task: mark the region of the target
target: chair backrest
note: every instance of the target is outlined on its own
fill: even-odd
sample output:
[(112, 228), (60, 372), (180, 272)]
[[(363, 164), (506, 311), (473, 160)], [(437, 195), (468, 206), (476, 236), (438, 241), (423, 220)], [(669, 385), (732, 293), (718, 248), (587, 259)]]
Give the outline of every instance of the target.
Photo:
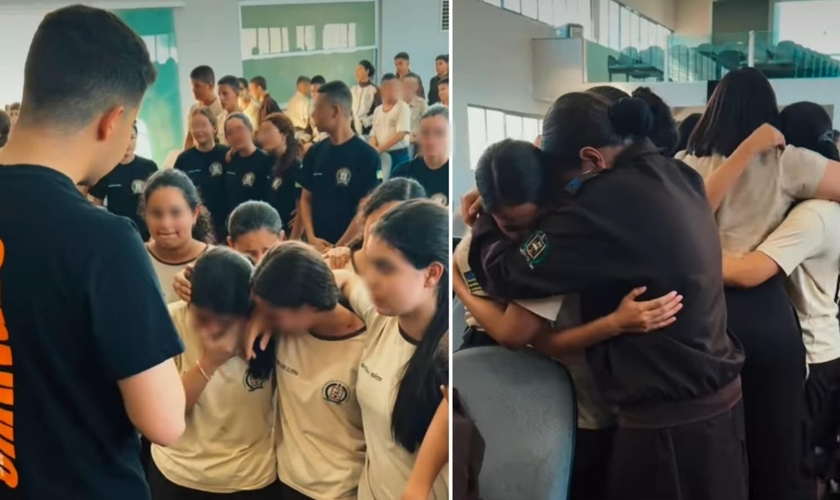
[(576, 427), (576, 406), (573, 384), (568, 373), (561, 364), (530, 349), (513, 351), (497, 346), (473, 348), (455, 352), (453, 356), (454, 384), (469, 416), (474, 421), (486, 444), (484, 459), (479, 479), (479, 492), (482, 500), (504, 500), (517, 499), (540, 500), (566, 500), (568, 496)]

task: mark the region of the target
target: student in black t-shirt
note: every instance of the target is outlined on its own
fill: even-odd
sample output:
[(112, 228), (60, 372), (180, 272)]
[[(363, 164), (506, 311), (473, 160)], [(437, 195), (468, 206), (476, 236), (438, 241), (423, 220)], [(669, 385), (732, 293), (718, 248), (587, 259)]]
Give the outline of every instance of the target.
[(435, 68), (436, 74), (430, 81), (428, 96), (428, 104), (431, 105), (436, 104), (440, 102), (439, 89), (439, 83), (443, 78), (448, 78), (449, 66), (449, 54), (443, 54), (436, 57), (435, 62)]
[(198, 108), (192, 114), (190, 124), (190, 131), (194, 139), (196, 146), (181, 153), (176, 160), (174, 168), (187, 174), (198, 189), (202, 199), (210, 214), (213, 222), (214, 232), (219, 238), (225, 234), (226, 201), (224, 195), (224, 167), (229, 147), (219, 145), (216, 141), (218, 124), (216, 118), (208, 108)]
[(330, 138), (313, 145), (304, 158), (299, 182), (303, 189), (300, 203), (301, 221), (309, 243), (324, 252), (331, 247), (348, 245), (361, 231), (353, 222), (360, 201), (378, 184), (377, 175), (381, 165), (379, 156), (374, 148), (353, 133), (351, 123), (352, 94), (344, 82), (334, 81), (320, 87), (313, 109), (313, 118), (318, 129), (328, 134)]
[(185, 393), (173, 359), (184, 350), (170, 319), (143, 243), (129, 221), (93, 206), (75, 186), (93, 186), (124, 157), (144, 92), (157, 79), (145, 43), (113, 13), (77, 4), (45, 15), (32, 41), (25, 69), (24, 100), (14, 134), (0, 153), (0, 280), (3, 320), (0, 325), (0, 498), (6, 500), (53, 499), (92, 499), (149, 500), (150, 496), (141, 466), (138, 430), (154, 443), (171, 445), (185, 429)]
[(152, 161), (135, 155), (137, 128), (135, 124), (129, 145), (124, 157), (117, 166), (94, 186), (90, 188), (89, 193), (96, 205), (103, 206), (103, 202), (107, 199), (107, 208), (109, 212), (131, 219), (138, 229), (144, 242), (149, 240), (149, 232), (144, 220), (139, 213), (139, 202), (147, 179), (158, 170), (157, 165)]
[(446, 206), (449, 202), (449, 126), (448, 109), (440, 105), (434, 105), (427, 109), (422, 116), (420, 123), (419, 142), (422, 155), (398, 166), (392, 172), (391, 177), (406, 177), (415, 179), (422, 185), (430, 198)]
[(271, 182), (270, 178), (273, 161), (270, 155), (256, 146), (253, 139), (253, 126), (247, 116), (242, 113), (230, 114), (224, 124), (225, 135), (233, 151), (229, 162), (225, 167), (224, 191), (225, 197), (225, 209), (224, 216), (225, 220), (232, 211), (243, 202), (251, 200), (263, 200), (267, 197)]
[(267, 152), (273, 156), (274, 164), (271, 174), (270, 184), (267, 191), (266, 201), (277, 210), (283, 222), (285, 232), (290, 235), (291, 239), (299, 240), (302, 233), (302, 225), (299, 221), (298, 210), (301, 189), (297, 180), (300, 170), (300, 162), (299, 158), (301, 146), (295, 137), (295, 129), (290, 119), (282, 113), (275, 113), (266, 117), (260, 127), (257, 135), (258, 139)]

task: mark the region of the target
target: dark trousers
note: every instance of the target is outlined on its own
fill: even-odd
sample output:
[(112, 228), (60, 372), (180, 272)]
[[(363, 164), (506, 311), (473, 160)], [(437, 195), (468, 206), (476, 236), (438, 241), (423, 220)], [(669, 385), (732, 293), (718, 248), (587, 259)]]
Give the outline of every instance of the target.
[(814, 481), (818, 478), (823, 480), (827, 479), (833, 462), (838, 450), (837, 436), (840, 429), (840, 358), (826, 362), (809, 365), (809, 376), (805, 388), (805, 396), (806, 416), (803, 432), (807, 438), (805, 442), (805, 471), (807, 479)]
[(615, 427), (593, 430), (578, 428), (576, 433), (574, 457), (570, 489), (570, 500), (602, 500), (606, 498), (607, 488), (607, 481), (616, 430)]
[(177, 485), (165, 478), (152, 459), (148, 472), (148, 479), (152, 494), (152, 500), (213, 500), (217, 499), (238, 500), (282, 500), (288, 498), (296, 500), (300, 497), (288, 497), (282, 496), (282, 490), (279, 481), (259, 490), (242, 491), (224, 494), (199, 491)]
[(784, 277), (780, 275), (757, 287), (745, 290), (725, 289), (729, 330), (741, 341), (745, 354), (745, 363), (741, 372), (748, 458), (750, 475), (749, 491), (751, 500), (786, 500), (813, 499), (817, 495), (805, 481), (802, 460), (804, 446), (802, 424), (804, 416), (805, 352), (797, 317), (784, 290)]
[(743, 404), (741, 402), (722, 414), (696, 423), (661, 429), (625, 428), (620, 426), (616, 433), (609, 475), (607, 499), (612, 500), (747, 500), (747, 460), (745, 448), (743, 417)]
[(287, 500), (312, 500), (311, 498), (303, 494), (281, 482), (278, 482), (280, 495), (278, 499)]

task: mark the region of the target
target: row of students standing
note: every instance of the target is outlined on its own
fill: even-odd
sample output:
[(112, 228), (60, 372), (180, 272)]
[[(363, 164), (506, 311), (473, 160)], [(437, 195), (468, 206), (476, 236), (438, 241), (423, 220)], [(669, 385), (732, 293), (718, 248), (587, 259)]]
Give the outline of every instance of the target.
[[(813, 498), (826, 473), (814, 450), (832, 454), (837, 445), (837, 358), (838, 330), (835, 298), (838, 269), (836, 226), (831, 223), (838, 205), (829, 201), (804, 201), (787, 214), (794, 202), (811, 199), (840, 200), (840, 185), (831, 122), (821, 107), (807, 103), (789, 107), (780, 115), (770, 82), (753, 68), (730, 72), (717, 88), (678, 162), (670, 159), (678, 139), (671, 112), (646, 89), (612, 99), (602, 90), (561, 96), (546, 116), (540, 152), (523, 143), (492, 146), (479, 163), (475, 179), (487, 216), (477, 218), (464, 264), (470, 272), (456, 275), (455, 288), (474, 317), (483, 314), (487, 333), (502, 343), (529, 344), (551, 355), (551, 347), (584, 351), (596, 385), (580, 382), (581, 372), (571, 371), (577, 385), (584, 388), (577, 402), (586, 413), (599, 408), (615, 412), (618, 427), (606, 441), (579, 440), (572, 486), (578, 498), (591, 498), (578, 489), (599, 487), (592, 477), (607, 478), (605, 498), (791, 499)], [(556, 329), (550, 336), (527, 336), (528, 329), (508, 327), (531, 319), (525, 299), (551, 300), (557, 294), (580, 296), (581, 331)], [(503, 318), (488, 316), (485, 304), (471, 297), (476, 290), (509, 302)], [(623, 307), (658, 320), (615, 328)], [(580, 470), (599, 449), (595, 476)], [(476, 212), (468, 195), (464, 216), (470, 222)], [(806, 383), (806, 359), (813, 370)]]

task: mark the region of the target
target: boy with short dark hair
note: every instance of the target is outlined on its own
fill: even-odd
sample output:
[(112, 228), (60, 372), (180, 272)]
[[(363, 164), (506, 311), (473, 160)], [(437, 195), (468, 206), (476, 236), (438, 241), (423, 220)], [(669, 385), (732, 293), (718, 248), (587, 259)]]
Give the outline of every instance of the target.
[(310, 116), (311, 112), (310, 91), (310, 79), (305, 76), (299, 76), (296, 83), (296, 92), (293, 97), (289, 100), (285, 113), (289, 118), (297, 131), (303, 133), (309, 126)]
[[(400, 52), (395, 56), (394, 63), (395, 63), (396, 77), (401, 81), (412, 72), (410, 66), (410, 58), (407, 52)], [(425, 98), (425, 90), (421, 81), (416, 94), (420, 97)]]
[(217, 137), (220, 144), (224, 145), (228, 145), (225, 135), (224, 129), (224, 125), (229, 115), (235, 113), (241, 112), (239, 105), (239, 97), (240, 91), (238, 78), (231, 75), (226, 75), (218, 81), (218, 93), (223, 111), (216, 116), (217, 126)]
[(432, 105), (440, 102), (439, 91), (439, 84), (442, 79), (448, 78), (449, 62), (449, 58), (448, 54), (438, 55), (435, 61), (435, 65), (436, 75), (431, 79), (428, 97), (428, 104)]
[(260, 124), (264, 121), (265, 117), (273, 113), (282, 111), (279, 105), (267, 91), (267, 82), (265, 78), (261, 76), (257, 76), (250, 80), (249, 88), (251, 96), (261, 103), (258, 123), (254, 123), (254, 129), (257, 130)]
[[(195, 110), (201, 107), (209, 107), (215, 117), (222, 113), (223, 109), (215, 91), (215, 74), (212, 68), (203, 64), (193, 69), (190, 75), (192, 90), (196, 102), (191, 107), (187, 115), (186, 123), (189, 124), (192, 116)], [(191, 148), (194, 144), (192, 136), (187, 129), (187, 134), (184, 147), (185, 150)]]
[(449, 81), (448, 77), (441, 79), (438, 85), (438, 90), (440, 98), (440, 103), (444, 106), (449, 107)]

